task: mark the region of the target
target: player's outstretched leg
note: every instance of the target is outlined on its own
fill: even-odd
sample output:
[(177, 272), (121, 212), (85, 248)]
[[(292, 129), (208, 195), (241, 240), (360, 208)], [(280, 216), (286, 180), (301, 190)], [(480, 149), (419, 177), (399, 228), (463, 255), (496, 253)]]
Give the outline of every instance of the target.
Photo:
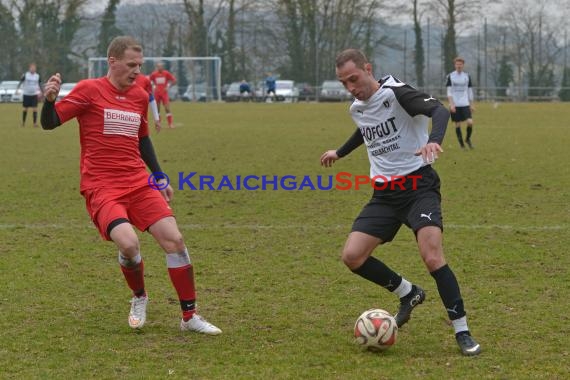
[(183, 316), (180, 325), (181, 331), (192, 331), (212, 335), (218, 335), (222, 332), (219, 328), (208, 322), (196, 313), (196, 295), (193, 266), (190, 261), (186, 246), (183, 251), (179, 253), (170, 253), (166, 255), (168, 271), (171, 281), (177, 292), (179, 298)]
[(121, 269), (129, 287), (133, 292), (133, 297), (131, 300), (131, 308), (129, 313), (128, 322), (131, 328), (139, 329), (144, 326), (146, 319), (146, 309), (148, 301), (148, 298), (145, 291), (144, 280), (144, 262), (139, 252), (134, 258), (129, 258), (123, 255), (123, 253), (119, 252), (119, 261)]
[(399, 328), (410, 319), (412, 310), (418, 305), (422, 303), (425, 298), (425, 292), (419, 287), (414, 285), (393, 270), (384, 263), (370, 254), (382, 241), (378, 238), (363, 232), (353, 231), (350, 234), (345, 244), (342, 255), (342, 259), (345, 265), (354, 273), (382, 287), (400, 297), (400, 307), (398, 313), (394, 316)]
[(201, 317), (196, 312), (196, 295), (194, 273), (193, 266), (182, 236), (176, 224), (176, 221), (172, 215), (161, 219), (149, 227), (149, 231), (157, 241), (166, 253), (166, 260), (169, 277), (177, 293), (182, 312), (182, 320), (180, 324), (181, 331), (192, 331), (212, 335), (217, 335), (221, 333), (221, 330)]
[(453, 326), (457, 343), (463, 355), (471, 356), (478, 355), (481, 351), (481, 347), (471, 335), (467, 322), (467, 319), (463, 301), (460, 291), (458, 282), (453, 272), (447, 264), (430, 273), (436, 282), (440, 296), (445, 307), (449, 318)]

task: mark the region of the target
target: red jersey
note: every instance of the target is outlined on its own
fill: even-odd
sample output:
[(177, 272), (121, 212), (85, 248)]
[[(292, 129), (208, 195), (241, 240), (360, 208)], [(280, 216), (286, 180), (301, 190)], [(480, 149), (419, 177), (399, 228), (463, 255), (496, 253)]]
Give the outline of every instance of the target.
[(135, 83), (142, 87), (150, 95), (153, 91), (152, 85), (150, 79), (146, 76), (142, 74), (140, 74), (136, 76)]
[(177, 81), (175, 78), (169, 71), (165, 70), (160, 71), (156, 70), (152, 72), (149, 78), (154, 85), (155, 86), (154, 90), (156, 94), (162, 95), (163, 94), (167, 94), (167, 87), (169, 82), (173, 83)]
[(148, 175), (145, 164), (141, 157), (139, 147), (139, 139), (148, 135), (147, 111), (149, 95), (139, 86), (131, 86), (125, 91), (118, 91), (105, 76), (101, 78), (81, 80), (70, 94), (55, 104), (57, 114), (62, 123), (76, 117), (79, 123), (81, 152), (80, 163), (81, 182), (80, 187), (81, 192), (89, 189), (105, 187), (116, 188), (134, 188), (147, 185)]

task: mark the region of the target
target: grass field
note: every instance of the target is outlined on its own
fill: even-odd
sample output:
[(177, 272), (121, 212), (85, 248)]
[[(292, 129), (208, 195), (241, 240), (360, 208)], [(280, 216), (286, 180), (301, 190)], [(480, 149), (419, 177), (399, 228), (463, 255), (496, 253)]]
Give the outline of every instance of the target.
[[(0, 208), (0, 379), (141, 379), (145, 378), (243, 379), (567, 379), (570, 372), (570, 318), (567, 314), (570, 296), (570, 177), (568, 145), (570, 141), (570, 105), (554, 104), (480, 104), (475, 114), (474, 151), (460, 151), (451, 127), (444, 143), (444, 153), (435, 165), (442, 179), (446, 256), (460, 281), (473, 333), (483, 346), (483, 354), (471, 359), (460, 355), (433, 280), (422, 264), (411, 232), (403, 227), (395, 241), (377, 250), (375, 254), (427, 291), (427, 299), (401, 331), (396, 346), (382, 354), (363, 352), (352, 342), (352, 327), (357, 316), (371, 306), (396, 312), (397, 300), (393, 295), (350, 273), (338, 258), (353, 219), (370, 196), (370, 189), (343, 191), (178, 190), (172, 203), (196, 268), (200, 312), (225, 331), (219, 338), (179, 332), (179, 307), (167, 274), (163, 254), (147, 234), (140, 234), (150, 300), (147, 325), (138, 333), (127, 326), (130, 295), (119, 269), (113, 244), (102, 241), (88, 218), (78, 187), (79, 141), (75, 122), (50, 132), (20, 127), (20, 106), (0, 104), (0, 179), (2, 184)], [(328, 170), (318, 166), (321, 152), (340, 146), (354, 129), (345, 104), (176, 104), (172, 108), (178, 128), (152, 135), (163, 169), (172, 175), (194, 171), (219, 178), (223, 175), (326, 175), (344, 171), (367, 175), (369, 166), (363, 147)]]

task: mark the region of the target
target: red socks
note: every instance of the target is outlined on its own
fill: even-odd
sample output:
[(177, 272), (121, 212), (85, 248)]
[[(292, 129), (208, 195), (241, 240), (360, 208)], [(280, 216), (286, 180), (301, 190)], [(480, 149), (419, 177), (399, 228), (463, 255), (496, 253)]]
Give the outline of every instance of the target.
[(194, 274), (193, 270), (187, 250), (186, 248), (183, 252), (167, 254), (167, 262), (168, 272), (172, 283), (177, 293), (179, 298), (184, 321), (190, 320), (196, 311), (196, 298)]
[(119, 259), (121, 270), (125, 278), (130, 289), (132, 290), (134, 295), (138, 297), (144, 296), (146, 295), (144, 287), (144, 264), (140, 255), (140, 254), (131, 259), (126, 258), (120, 254)]

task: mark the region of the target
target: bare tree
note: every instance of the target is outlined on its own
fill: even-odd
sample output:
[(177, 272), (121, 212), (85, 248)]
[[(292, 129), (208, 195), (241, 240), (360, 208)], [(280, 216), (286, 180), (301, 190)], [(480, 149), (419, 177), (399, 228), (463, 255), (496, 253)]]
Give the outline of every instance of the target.
[(16, 22), (9, 8), (4, 5), (5, 4), (0, 3), (0, 34), (2, 37), (0, 40), (0, 50), (2, 53), (0, 56), (0, 80), (5, 79), (12, 79), (20, 75), (17, 65), (17, 44), (13, 43), (18, 39), (16, 28)]
[[(235, 46), (236, 48), (236, 39), (235, 35), (236, 31), (236, 23), (237, 13), (235, 0), (229, 0), (229, 7), (227, 19), (227, 25), (224, 42), (225, 41), (224, 47), (227, 49), (224, 52), (227, 59), (227, 64), (224, 68), (224, 79), (228, 82), (237, 80), (237, 62)], [(245, 74), (242, 69), (241, 77), (245, 77)]]
[[(278, 21), (276, 25), (280, 26), (282, 33), (275, 35), (280, 38), (279, 45), (285, 46), (287, 57), (280, 69), (281, 73), (295, 80), (312, 82), (318, 85), (318, 81), (334, 77), (334, 60), (339, 51), (349, 47), (357, 47), (363, 49), (368, 55), (372, 56), (374, 48), (379, 44), (381, 33), (376, 29), (377, 13), (380, 4), (380, 0), (278, 0), (275, 4), (275, 12)], [(308, 67), (316, 69), (307, 71)]]
[[(184, 9), (188, 17), (190, 30), (190, 50), (193, 56), (208, 56), (210, 48), (210, 28), (222, 10), (227, 0), (218, 0), (216, 5), (210, 8), (207, 8), (204, 0), (183, 0)], [(205, 13), (209, 11), (209, 16)]]
[(424, 75), (425, 63), (423, 41), (419, 7), (418, 4), (419, 0), (412, 0), (413, 13), (414, 31), (415, 41), (414, 58), (416, 78), (417, 86), (422, 87), (424, 86)]
[(251, 78), (254, 71), (252, 67), (252, 61), (257, 53), (256, 38), (257, 28), (255, 16), (252, 17), (251, 10), (257, 8), (261, 4), (261, 0), (227, 0), (225, 7), (225, 12), (221, 12), (217, 26), (217, 36), (213, 50), (217, 52), (223, 59), (222, 74), (223, 80), (227, 83), (242, 79)]
[(516, 73), (517, 84), (521, 86), (526, 84), (530, 87), (529, 96), (542, 96), (552, 92), (554, 85), (554, 71), (557, 58), (562, 51), (558, 41), (559, 37), (557, 26), (562, 24), (554, 22), (558, 16), (547, 12), (545, 1), (529, 2), (523, 5), (520, 1), (514, 2), (510, 0), (509, 5), (517, 7), (517, 13), (505, 10), (503, 14), (503, 23), (508, 30), (512, 40), (510, 47), (512, 58), (517, 68)]
[(106, 56), (107, 52), (107, 48), (111, 40), (115, 37), (122, 34), (121, 30), (116, 26), (116, 12), (117, 8), (120, 3), (120, 0), (109, 0), (102, 17), (100, 30), (99, 35), (99, 41), (98, 45), (97, 52), (100, 56)]
[[(284, 13), (285, 35), (287, 42), (287, 49), (290, 62), (289, 72), (284, 73), (287, 77), (291, 77), (295, 73), (302, 73), (304, 65), (304, 54), (303, 43), (305, 30), (306, 26), (305, 21), (301, 16), (301, 8), (306, 5), (304, 1), (288, 0), (279, 0), (280, 10)], [(297, 78), (302, 80), (304, 78)]]
[(14, 0), (12, 4), (17, 17), (20, 34), (17, 45), (19, 49), (18, 58), (21, 62), (34, 62), (42, 59), (38, 68), (41, 73), (59, 71), (65, 79), (72, 80), (78, 79), (79, 71), (76, 63), (71, 59), (76, 55), (72, 48), (74, 37), (81, 25), (82, 17), (82, 8), (88, 0), (26, 0), (18, 1)]
[(435, 0), (429, 7), (432, 12), (441, 20), (445, 30), (442, 40), (442, 58), (444, 70), (447, 72), (454, 71), (454, 66), (453, 59), (458, 55), (457, 42), (457, 24), (463, 24), (463, 30), (468, 30), (472, 23), (476, 22), (479, 23), (481, 18), (479, 17), (481, 4), (481, 0)]

